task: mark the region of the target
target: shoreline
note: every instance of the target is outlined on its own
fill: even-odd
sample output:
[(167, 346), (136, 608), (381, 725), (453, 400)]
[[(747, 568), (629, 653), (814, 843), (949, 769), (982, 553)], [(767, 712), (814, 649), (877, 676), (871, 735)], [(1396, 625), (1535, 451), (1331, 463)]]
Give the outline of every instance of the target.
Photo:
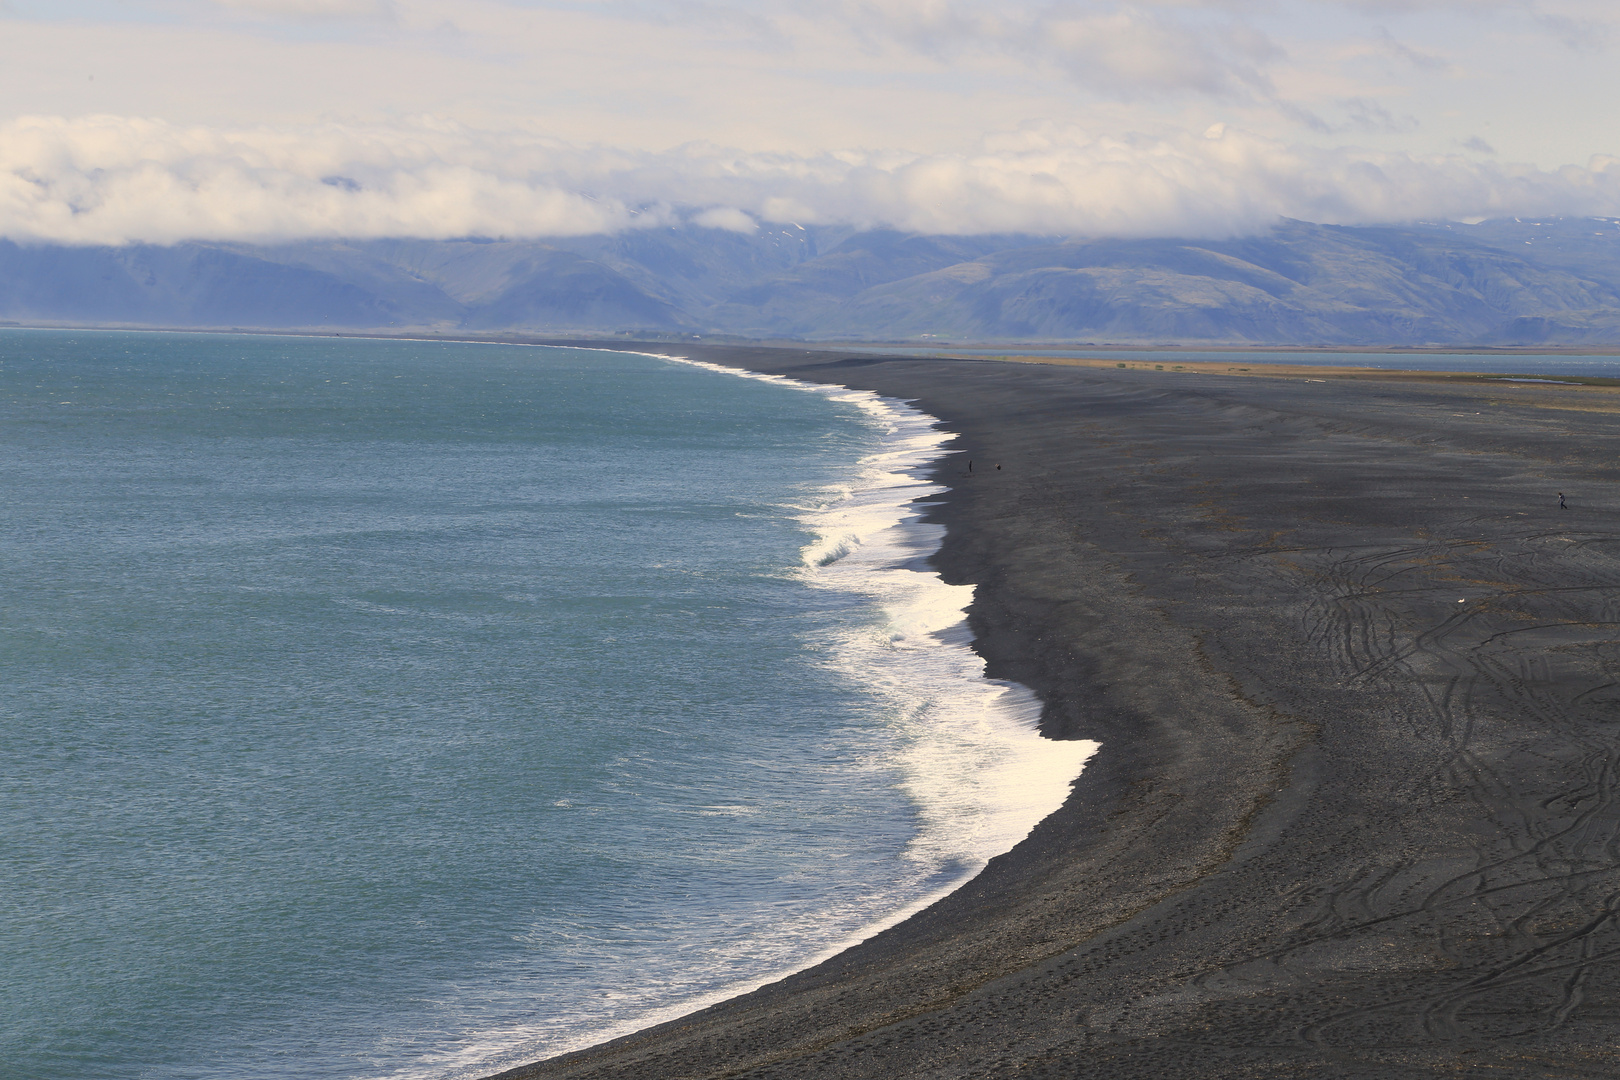
[[(1029, 875), (1044, 876), (1045, 867), (1041, 864), (1055, 853), (1050, 849), (1074, 846), (1074, 824), (1107, 815), (1103, 806), (1129, 783), (1116, 764), (1108, 776), (1090, 776), (1090, 792), (1075, 793), (1055, 812), (1041, 821), (1015, 849), (993, 859), (981, 873), (935, 899), (935, 902), (889, 924), (883, 931), (820, 962), (805, 967), (772, 984), (598, 1045), (499, 1072), (486, 1080), (516, 1080), (543, 1076), (671, 1075), (688, 1076), (733, 1075), (738, 1063), (715, 1059), (690, 1072), (691, 1064), (674, 1064), (675, 1072), (660, 1072), (673, 1064), (655, 1051), (656, 1065), (642, 1058), (641, 1045), (664, 1034), (682, 1035), (707, 1019), (725, 1025), (732, 1021), (724, 1014), (755, 999), (766, 999), (766, 1011), (774, 1011), (778, 995), (793, 996), (803, 990), (825, 993), (829, 975), (834, 986), (846, 980), (849, 967), (888, 967), (920, 943), (923, 948), (949, 945), (950, 922), (963, 916), (981, 918), (986, 904), (1005, 900)], [(848, 365), (903, 363), (938, 363), (913, 357), (853, 357), (827, 365), (814, 349), (699, 347), (645, 341), (613, 351), (634, 351), (649, 355), (676, 355), (762, 374), (867, 390), (910, 404), (930, 413), (925, 405), (918, 405), (916, 395), (875, 389), (848, 377)], [(974, 631), (973, 646), (987, 661), (986, 679), (1000, 679), (1034, 689), (1039, 699), (1047, 700), (1036, 679), (1015, 653), (1019, 651), (1015, 643), (1001, 643), (1004, 656), (987, 654), (982, 626), (970, 608), (968, 624)], [(1048, 739), (1089, 739), (1095, 733), (1109, 749), (1108, 727), (1079, 731), (1074, 724), (1053, 724), (1049, 706), (1043, 710), (1040, 730)], [(952, 477), (950, 458), (965, 458), (973, 454), (967, 447), (945, 452), (935, 463), (936, 482), (946, 490), (934, 499), (947, 503), (966, 473)], [(909, 988), (922, 1000), (903, 1012), (885, 1001), (880, 1019), (888, 1023), (899, 1017), (924, 1013), (940, 1002), (936, 991), (926, 984)], [(1007, 973), (1010, 968), (1001, 953), (1008, 943), (995, 941), (992, 955), (978, 957), (973, 977), (979, 983)], [(945, 969), (958, 967), (961, 959), (955, 955), (933, 958), (933, 979), (959, 985), (960, 974)], [(982, 592), (985, 581), (961, 563), (982, 565), (982, 557), (962, 560), (945, 579), (978, 585)], [(637, 1063), (628, 1067), (614, 1062), (599, 1070), (595, 1058), (633, 1049)], [(1140, 767), (1140, 748), (1113, 747), (1128, 772)], [(581, 348), (613, 348), (593, 340), (533, 341), (527, 343)], [(1018, 960), (1030, 959), (1029, 927), (1017, 926)], [(947, 526), (946, 546), (933, 559), (939, 564), (962, 520), (938, 521)], [(844, 1021), (838, 1026), (860, 1031), (874, 1026), (868, 1015)], [(1205, 689), (1182, 687), (1203, 698), (1212, 709), (1223, 712), (1222, 704)], [(1079, 777), (1098, 771), (1100, 753), (1089, 759)], [(837, 1075), (822, 1061), (806, 1076)], [(1003, 362), (999, 358), (965, 360), (972, 364)], [(766, 1065), (776, 1054), (769, 1054), (749, 1066)], [(1036, 960), (1053, 954), (1037, 946)], [(1023, 850), (1033, 843), (1044, 850), (1036, 854)], [(1000, 870), (988, 887), (981, 880)], [(881, 987), (874, 997), (885, 1000), (889, 995)], [(921, 516), (924, 522), (937, 520), (939, 514)], [(1240, 817), (1252, 812), (1252, 806), (1240, 808)], [(958, 445), (967, 440), (958, 426)], [(1189, 817), (1186, 826), (1196, 831), (1199, 828)], [(824, 1033), (817, 1032), (816, 1043), (825, 1042)]]
[[(1620, 883), (1589, 846), (1620, 831), (1600, 776), (1600, 808), (1582, 810), (1587, 848), (1566, 840), (1582, 878), (1552, 871), (1541, 837), (1586, 790), (1544, 764), (1595, 754), (1591, 696), (1608, 678), (1599, 617), (1571, 599), (1580, 582), (1608, 579), (1608, 538), (1620, 539), (1620, 477), (1602, 452), (1620, 432), (1608, 387), (1354, 378), (1178, 379), (1132, 370), (644, 342), (618, 344), (909, 399), (962, 434), (939, 471), (950, 489), (926, 518), (948, 527), (935, 567), (949, 580), (980, 585), (969, 619), (989, 676), (1030, 685), (1045, 703), (1042, 732), (1102, 742), (1064, 806), (962, 888), (897, 926), (784, 981), (610, 1043), (501, 1073), (500, 1077), (963, 1076), (994, 1072), (1090, 1076), (1423, 1075), (1466, 1064), (1499, 1075), (1601, 1075), (1608, 1040), (1593, 963), (1620, 939), (1599, 885)], [(1539, 677), (1531, 707), (1473, 654), (1505, 648)], [(1549, 492), (1576, 486), (1588, 540), (1568, 549), (1545, 534), (1562, 524)], [(1480, 632), (1472, 650), (1410, 644)], [(960, 464), (970, 456), (1005, 468), (968, 478)], [(1573, 970), (1582, 982), (1578, 1000), (1553, 988)], [(1407, 587), (1388, 590), (1365, 568), (1384, 567)], [(1503, 562), (1494, 549), (1517, 546), (1523, 562)], [(1473, 687), (1461, 705), (1436, 689)], [(537, 342), (603, 348), (600, 341)]]
[[(617, 345), (639, 342), (673, 350), (681, 348), (768, 351), (792, 350), (813, 353), (858, 353), (883, 348), (885, 356), (953, 359), (950, 353), (968, 351), (989, 359), (988, 350), (996, 350), (993, 358), (1065, 353), (1154, 353), (1325, 354), (1411, 356), (1477, 355), (1499, 357), (1528, 356), (1620, 356), (1620, 343), (1607, 345), (1476, 345), (1372, 346), (1172, 342), (1153, 344), (1131, 343), (1061, 343), (946, 341), (809, 341), (769, 339), (757, 340), (700, 335), (579, 337), (540, 336), (532, 332), (477, 335), (454, 329), (449, 331), (421, 328), (391, 332), (379, 328), (332, 331), (315, 327), (297, 328), (217, 327), (96, 324), (0, 323), (0, 331), (15, 330), (204, 334), (327, 338), (332, 337), (433, 342), (499, 344), (552, 344), (565, 339), (574, 347), (630, 351)], [(887, 351), (897, 349), (910, 350), (904, 354)]]
[(970, 882), (902, 923), (783, 981), (603, 1044), (504, 1071), (499, 1077), (1066, 1077), (1428, 1077), (1454, 1070), (1493, 1076), (1611, 1076), (1620, 998), (1620, 636), (1620, 390), (1607, 379), (1514, 381), (1495, 374), (1274, 366), (1247, 379), (1053, 358), (925, 358), (789, 349), (540, 340), (515, 342), (679, 355), (912, 401), (962, 435), (934, 470), (948, 489), (922, 519), (947, 528), (933, 564), (945, 580), (980, 586), (968, 619), (987, 674), (1034, 688), (1044, 703), (1043, 732), (1102, 741), (1066, 804)]
[[(929, 560), (938, 548), (938, 536), (921, 542), (905, 534), (920, 527), (931, 531), (938, 528), (924, 523), (914, 504), (936, 498), (943, 489), (929, 479), (950, 451), (945, 448), (956, 436), (941, 431), (938, 419), (901, 400), (828, 383), (814, 383), (657, 353), (635, 352), (639, 355), (667, 359), (735, 377), (758, 379), (838, 401), (861, 395), (879, 406), (858, 405), (862, 412), (880, 417), (893, 429), (884, 439), (897, 441), (874, 456), (890, 459), (907, 454), (908, 460), (885, 463), (887, 487), (899, 476), (911, 477), (923, 492), (892, 504), (898, 519), (894, 524), (849, 532), (845, 539), (853, 538), (855, 550), (842, 554), (827, 552), (840, 567), (861, 562), (868, 551), (876, 552), (883, 565), (906, 566), (908, 571), (942, 585), (934, 572), (911, 565)], [(633, 1034), (754, 991), (825, 962), (935, 904), (976, 877), (991, 856), (969, 851), (964, 848), (952, 854), (952, 860), (966, 863), (967, 869), (951, 872), (949, 884), (934, 885), (894, 909), (873, 918), (816, 951), (801, 962), (738, 982), (726, 990), (706, 993), (694, 999), (653, 1008), (639, 1021), (631, 1020), (610, 1024), (608, 1040)], [(1040, 706), (1026, 686), (1009, 683), (1004, 688), (1013, 698), (974, 709), (976, 723), (988, 716), (992, 740), (1003, 756), (1018, 754), (1023, 733), (1009, 738), (1009, 730), (1028, 728), (1028, 736), (1038, 737), (1033, 720)], [(958, 609), (956, 619), (941, 632), (963, 631), (961, 642), (941, 643), (941, 653), (952, 654), (964, 649), (974, 661), (966, 629), (966, 614)], [(840, 504), (836, 503), (799, 519), (818, 533), (813, 549), (834, 537), (815, 525), (813, 518), (836, 511)], [(1054, 799), (1051, 810), (1061, 804), (1089, 754), (1084, 755), (1062, 782), (1063, 793)], [(950, 731), (953, 711), (948, 701), (931, 708), (946, 729)], [(910, 669), (927, 658), (927, 650), (907, 649), (903, 668)], [(1023, 838), (1050, 810), (1033, 819), (1020, 817), (1014, 827)], [(866, 591), (824, 582), (807, 581), (807, 587), (831, 589), (839, 592)], [(934, 691), (948, 686), (955, 673), (935, 671)], [(919, 437), (918, 427), (927, 430), (928, 449), (903, 448)], [(851, 479), (851, 498), (879, 490)], [(1003, 854), (1016, 840), (1003, 839), (993, 842), (994, 855)], [(988, 809), (999, 817), (1014, 812), (1006, 805), (992, 805)], [(890, 507), (887, 496), (878, 505), (882, 517)], [(474, 1075), (477, 1066), (460, 1069), (455, 1075)], [(917, 622), (917, 612), (907, 610), (905, 623)], [(810, 561), (805, 569), (822, 569), (822, 564)], [(867, 600), (893, 613), (886, 602)], [(862, 458), (856, 465), (869, 465), (872, 458)], [(598, 1040), (557, 1056), (595, 1045)], [(927, 798), (917, 797), (919, 805), (928, 806)], [(913, 842), (930, 839), (922, 833)]]

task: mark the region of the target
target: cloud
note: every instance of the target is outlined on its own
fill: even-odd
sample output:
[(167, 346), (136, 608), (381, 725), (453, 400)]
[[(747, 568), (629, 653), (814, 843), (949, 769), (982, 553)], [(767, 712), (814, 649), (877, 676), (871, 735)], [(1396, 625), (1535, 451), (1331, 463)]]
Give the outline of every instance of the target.
[(1417, 50), (1396, 39), (1386, 27), (1379, 27), (1374, 39), (1381, 50), (1391, 57), (1416, 68), (1435, 71), (1445, 71), (1452, 65), (1442, 57)]
[(455, 236), (491, 233), (577, 235), (621, 229), (633, 218), (623, 205), (495, 169), (476, 154), (448, 155), (468, 140), (428, 128), (359, 131), (335, 127), (295, 130), (258, 128), (239, 131), (181, 128), (153, 120), (101, 116), (79, 119), (25, 118), (0, 126), (0, 233), (12, 238), (74, 243), (171, 242), (188, 239), (270, 240), (296, 237)]
[(1397, 116), (1376, 102), (1361, 98), (1352, 98), (1339, 102), (1340, 107), (1346, 118), (1348, 129), (1368, 131), (1398, 132), (1414, 130), (1420, 126), (1419, 119), (1410, 115)]
[(1571, 53), (1550, 35), (1545, 17), (1617, 24), (1620, 8), (1610, 0), (1128, 0), (121, 0), (92, 6), (25, 4), (29, 16), (0, 19), (0, 98), (12, 103), (6, 115), (119, 113), (162, 117), (177, 125), (391, 124), (426, 111), (480, 128), (529, 130), (573, 141), (660, 151), (693, 140), (811, 155), (841, 147), (902, 147), (920, 153), (969, 152), (980, 135), (1041, 118), (1098, 132), (1158, 131), (1171, 122), (1200, 130), (1219, 119), (1287, 141), (1350, 141), (1385, 149), (1444, 151), (1479, 132), (1509, 160), (1532, 160), (1545, 167), (1618, 148), (1603, 110), (1570, 106), (1620, 94), (1620, 68), (1594, 52)]
[(229, 10), (282, 18), (301, 19), (341, 19), (386, 17), (390, 12), (391, 5), (385, 0), (210, 0), (212, 5)]
[(976, 4), (965, 0), (849, 0), (841, 7), (828, 8), (854, 33), (869, 39), (892, 41), (925, 54), (948, 58), (976, 54), (996, 54), (1059, 71), (1071, 81), (1109, 97), (1123, 99), (1187, 93), (1225, 98), (1268, 97), (1272, 91), (1263, 66), (1284, 56), (1283, 50), (1253, 25), (1232, 19), (1187, 18), (1201, 8), (1225, 5), (1182, 4), (1165, 11), (1081, 2)]
[(701, 227), (719, 229), (747, 234), (752, 234), (758, 231), (758, 221), (741, 211), (730, 207), (720, 207), (697, 213), (690, 221)]
[(681, 222), (750, 232), (758, 220), (881, 226), (928, 233), (1026, 232), (1074, 235), (1235, 235), (1263, 229), (1282, 216), (1337, 224), (1534, 214), (1620, 214), (1620, 159), (1596, 156), (1585, 166), (1546, 170), (1451, 155), (1426, 156), (1292, 145), (1219, 123), (1202, 131), (1101, 136), (1058, 125), (1036, 125), (987, 137), (971, 152), (748, 153), (700, 143), (662, 153), (580, 145), (423, 120), (411, 125), (219, 130), (113, 116), (32, 118), (0, 125), (0, 234), (16, 240), (75, 244), (396, 236), (424, 237), (581, 235)]

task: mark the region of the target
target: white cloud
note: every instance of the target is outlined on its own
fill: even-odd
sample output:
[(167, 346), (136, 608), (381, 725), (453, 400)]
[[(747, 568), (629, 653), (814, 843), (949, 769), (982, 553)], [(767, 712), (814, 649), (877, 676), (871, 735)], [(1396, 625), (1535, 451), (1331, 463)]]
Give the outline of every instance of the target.
[(267, 240), (294, 237), (457, 236), (484, 233), (577, 235), (623, 228), (631, 217), (623, 206), (437, 153), (435, 145), (453, 150), (458, 140), (427, 129), (352, 131), (343, 129), (218, 131), (170, 126), (159, 121), (101, 116), (80, 119), (26, 118), (0, 126), (0, 233), (12, 238), (77, 243), (170, 242), (187, 239)]
[(1051, 67), (1073, 81), (1112, 98), (1129, 98), (1184, 93), (1222, 97), (1268, 96), (1270, 89), (1264, 65), (1283, 56), (1283, 50), (1253, 25), (1229, 19), (1188, 21), (1184, 11), (1166, 12), (1081, 2), (1038, 4), (1003, 3), (992, 6), (965, 0), (859, 0), (841, 8), (848, 25), (859, 35), (888, 38), (923, 51), (949, 56), (988, 52)]
[(307, 19), (375, 18), (389, 14), (390, 6), (385, 0), (209, 0), (212, 4), (225, 9), (286, 18)]
[(1424, 156), (1290, 145), (1226, 124), (1199, 131), (1098, 137), (1070, 127), (1039, 125), (986, 137), (972, 153), (859, 152), (810, 155), (746, 153), (697, 143), (664, 153), (573, 145), (506, 132), (481, 132), (449, 123), (220, 130), (111, 116), (79, 118), (31, 118), (0, 125), (0, 234), (14, 239), (79, 244), (196, 239), (272, 240), (311, 237), (580, 235), (679, 221), (675, 207), (707, 207), (691, 219), (702, 226), (751, 231), (756, 219), (883, 226), (929, 233), (1024, 232), (1077, 235), (1232, 235), (1262, 229), (1280, 217), (1346, 223), (1524, 214), (1620, 214), (1620, 158), (1595, 157), (1585, 166), (1545, 170), (1456, 155)]
[(919, 154), (967, 153), (981, 135), (1037, 119), (1117, 134), (1176, 125), (1199, 131), (1218, 119), (1289, 142), (1353, 139), (1383, 151), (1421, 154), (1451, 148), (1478, 134), (1508, 158), (1550, 166), (1620, 149), (1600, 102), (1620, 95), (1620, 68), (1601, 52), (1604, 34), (1582, 31), (1586, 49), (1570, 50), (1558, 25), (1620, 26), (1620, 7), (1611, 0), (1067, 0), (120, 0), (71, 19), (47, 5), (27, 4), (28, 17), (0, 15), (0, 95), (14, 115), (135, 114), (212, 127), (310, 125), (327, 119), (378, 125), (429, 112), (478, 128), (526, 130), (571, 140), (658, 151), (695, 140), (811, 156), (840, 147), (902, 147)]
[(746, 213), (731, 207), (720, 207), (704, 211), (691, 218), (692, 222), (700, 227), (719, 229), (747, 234), (752, 234), (758, 231), (758, 222)]

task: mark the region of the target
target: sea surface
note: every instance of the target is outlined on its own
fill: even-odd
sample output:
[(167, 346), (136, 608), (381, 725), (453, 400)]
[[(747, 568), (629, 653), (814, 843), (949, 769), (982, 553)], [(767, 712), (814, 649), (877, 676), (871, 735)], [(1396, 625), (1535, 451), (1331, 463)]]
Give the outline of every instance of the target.
[(1060, 804), (1092, 745), (1040, 740), (1028, 692), (985, 680), (960, 623), (972, 587), (944, 585), (926, 567), (940, 530), (916, 521), (928, 466), (949, 439), (924, 415), (868, 394), (796, 385), (635, 354), (436, 342), (0, 329), (0, 1076), (20, 1078), (435, 1078), (476, 1076), (662, 1020), (805, 966), (952, 889)]

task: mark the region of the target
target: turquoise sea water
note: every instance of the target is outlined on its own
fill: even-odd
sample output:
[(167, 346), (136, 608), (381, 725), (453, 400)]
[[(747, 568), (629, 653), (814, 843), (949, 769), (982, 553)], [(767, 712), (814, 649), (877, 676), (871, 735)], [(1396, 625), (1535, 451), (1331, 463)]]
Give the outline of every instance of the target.
[(958, 623), (971, 590), (942, 585), (923, 564), (938, 535), (910, 520), (922, 469), (945, 440), (924, 417), (867, 395), (805, 389), (627, 353), (415, 342), (0, 330), (0, 1074), (9, 1077), (469, 1077), (626, 1031), (798, 968), (959, 882), (1060, 801), (1086, 750), (1034, 737), (1026, 694), (983, 681)]

